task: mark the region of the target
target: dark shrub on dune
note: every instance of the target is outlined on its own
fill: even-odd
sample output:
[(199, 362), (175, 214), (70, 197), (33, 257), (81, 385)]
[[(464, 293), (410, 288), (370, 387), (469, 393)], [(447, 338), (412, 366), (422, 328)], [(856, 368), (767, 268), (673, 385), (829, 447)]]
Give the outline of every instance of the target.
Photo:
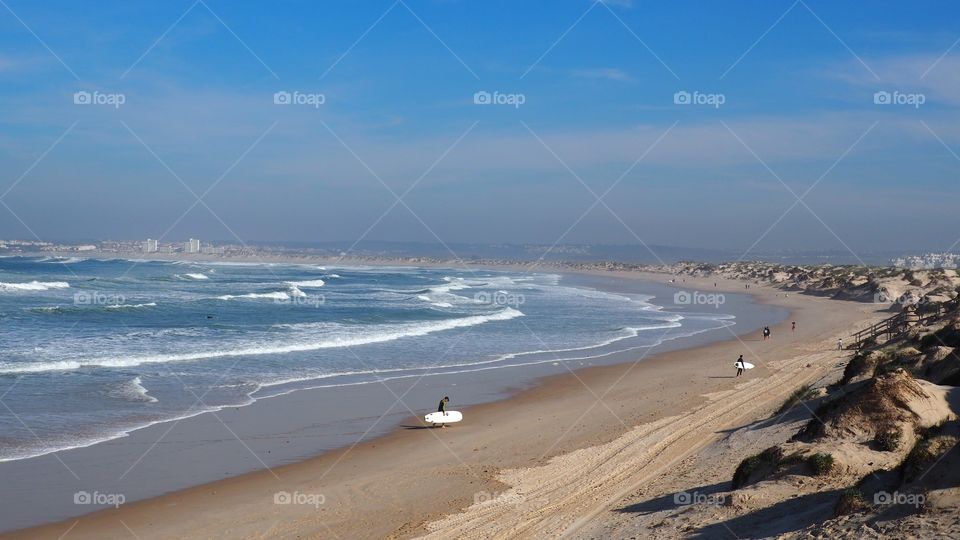
[(828, 474), (832, 471), (835, 463), (833, 456), (828, 453), (819, 452), (812, 455), (808, 458), (808, 463), (811, 467), (816, 475), (821, 476)]

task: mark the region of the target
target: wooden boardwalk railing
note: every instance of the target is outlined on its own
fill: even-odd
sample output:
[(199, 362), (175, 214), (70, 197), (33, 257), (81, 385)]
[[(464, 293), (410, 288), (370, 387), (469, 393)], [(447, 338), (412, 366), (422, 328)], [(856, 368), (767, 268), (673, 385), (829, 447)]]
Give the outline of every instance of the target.
[(857, 332), (852, 336), (851, 343), (851, 348), (860, 349), (864, 342), (885, 335), (888, 340), (901, 334), (907, 329), (907, 316), (906, 312), (902, 312), (883, 320)]
[(883, 336), (888, 340), (898, 337), (914, 326), (926, 326), (939, 319), (946, 313), (957, 307), (960, 302), (960, 295), (953, 300), (939, 304), (933, 304), (934, 309), (920, 314), (914, 309), (901, 312), (853, 334), (849, 348), (860, 349), (866, 341)]

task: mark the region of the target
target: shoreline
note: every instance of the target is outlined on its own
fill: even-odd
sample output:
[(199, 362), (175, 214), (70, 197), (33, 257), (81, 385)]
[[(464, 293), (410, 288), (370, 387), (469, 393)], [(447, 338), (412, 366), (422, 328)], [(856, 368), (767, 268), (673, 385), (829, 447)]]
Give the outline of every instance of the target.
[[(79, 528), (71, 532), (72, 537), (89, 530), (92, 538), (105, 527), (109, 530), (116, 527), (119, 516), (127, 516), (125, 521), (148, 517), (151, 512), (173, 500), (188, 498), (206, 499), (205, 494), (212, 490), (232, 490), (236, 486), (238, 491), (230, 496), (243, 499), (243, 493), (250, 490), (246, 487), (238, 487), (249, 483), (260, 484), (280, 484), (279, 477), (300, 477), (310, 470), (314, 473), (327, 462), (333, 461), (320, 478), (324, 476), (343, 460), (347, 460), (349, 454), (363, 458), (371, 453), (375, 454), (378, 447), (410, 445), (409, 436), (415, 429), (401, 427), (391, 430), (386, 434), (347, 448), (323, 453), (300, 462), (281, 466), (268, 471), (262, 470), (193, 487), (126, 505), (117, 510), (105, 510), (61, 522), (8, 533), (10, 538), (33, 532), (44, 534), (64, 531), (67, 526)], [(508, 394), (505, 398), (489, 403), (473, 406), (465, 409), (472, 416), (484, 417), (497, 410), (517, 408), (517, 402), (534, 407), (546, 397), (555, 402), (558, 394), (562, 395), (571, 390), (584, 390), (580, 386), (584, 379), (603, 378), (614, 372), (626, 370), (618, 379), (623, 378), (635, 367), (641, 372), (640, 362), (624, 364), (620, 363), (609, 366), (586, 367), (567, 373), (540, 378), (532, 387)], [(633, 415), (629, 421), (623, 421), (617, 415), (596, 425), (584, 428), (582, 433), (572, 433), (568, 441), (560, 441), (533, 461), (541, 462), (550, 454), (554, 456), (598, 443), (606, 443), (623, 434), (630, 425), (634, 425), (641, 420), (649, 420), (661, 413), (651, 409), (639, 416)], [(491, 490), (502, 486), (494, 477), (491, 467), (483, 467), (483, 474), (478, 474), (448, 447), (446, 453), (454, 456), (454, 468), (466, 467), (466, 472), (461, 471), (455, 482), (445, 487), (454, 492), (463, 492), (467, 485), (480, 484)], [(738, 338), (668, 352), (658, 353), (644, 360), (643, 367), (656, 364), (659, 372), (669, 371), (670, 356), (694, 356), (706, 353), (719, 346), (738, 342)], [(785, 292), (763, 287), (761, 292), (742, 289), (743, 283), (718, 280), (718, 291), (750, 294), (755, 302), (777, 304), (782, 295), (784, 303), (787, 299)], [(437, 517), (431, 512), (414, 512), (412, 518), (401, 511), (403, 524), (386, 533), (407, 535), (415, 530), (424, 531), (420, 527), (429, 517)], [(657, 282), (662, 282), (669, 275), (633, 272), (572, 272), (563, 273), (580, 273)], [(440, 512), (447, 513), (462, 509), (471, 502), (470, 498), (454, 497)], [(702, 402), (702, 397), (691, 397), (688, 392), (677, 396), (685, 399), (662, 400), (689, 407)], [(277, 514), (277, 507), (267, 500), (262, 500), (268, 514)], [(785, 333), (786, 322), (795, 319), (792, 312), (785, 322), (774, 328), (777, 334)], [(690, 278), (690, 285), (702, 286), (714, 280), (699, 280)], [(341, 519), (337, 527), (351, 528), (350, 519)], [(807, 298), (813, 302), (837, 302), (831, 300)], [(463, 429), (444, 430), (443, 437)], [(330, 508), (326, 506), (317, 510), (323, 514)], [(476, 494), (485, 490), (467, 492), (477, 499)], [(321, 530), (329, 528), (328, 524), (322, 523)], [(340, 480), (345, 483), (351, 481), (348, 477)], [(759, 367), (755, 376), (765, 368)], [(652, 367), (643, 371), (655, 371)], [(331, 520), (335, 525), (339, 522), (335, 519)], [(352, 457), (347, 463), (357, 460)], [(270, 475), (277, 475), (271, 481)], [(280, 508), (287, 511), (291, 507)], [(339, 508), (335, 513), (342, 514)], [(137, 534), (142, 536), (141, 531), (137, 530)], [(682, 285), (674, 282), (673, 286)], [(497, 465), (497, 470), (504, 468)], [(427, 501), (434, 498), (427, 496)], [(479, 451), (475, 447), (472, 452)]]
[[(250, 394), (248, 403), (236, 405), (220, 405), (208, 410), (190, 410), (178, 416), (150, 421), (141, 425), (126, 428), (86, 441), (81, 441), (69, 446), (46, 450), (32, 455), (4, 459), (0, 459), (0, 464), (18, 462), (42, 457), (61, 452), (92, 447), (127, 437), (139, 431), (165, 424), (178, 422), (202, 415), (221, 412), (230, 409), (241, 409), (261, 401), (285, 396), (296, 392), (353, 386), (377, 385), (380, 380), (323, 384), (316, 386), (291, 387), (276, 393), (260, 395), (261, 391), (274, 386), (282, 386), (326, 380), (328, 376), (314, 379), (308, 378), (262, 384)], [(522, 364), (489, 365), (497, 362), (467, 363), (440, 367), (445, 368), (464, 368), (457, 371), (433, 371), (438, 368), (409, 368), (411, 372), (422, 371), (426, 373), (408, 373), (382, 379), (389, 381), (408, 378), (439, 377), (451, 377), (489, 370), (506, 369), (535, 369), (539, 366), (552, 363), (556, 365), (558, 360), (548, 359)], [(645, 348), (670, 350), (697, 346), (702, 339), (697, 336), (723, 329), (717, 328), (694, 330), (690, 333), (673, 336), (662, 335), (655, 344), (628, 348), (627, 351)], [(579, 276), (594, 276), (611, 280), (595, 288), (596, 283), (570, 285), (614, 293), (633, 292), (610, 286), (615, 281), (629, 281), (637, 276), (611, 275), (605, 272), (571, 271), (557, 271), (564, 279)], [(579, 362), (582, 367), (586, 359), (589, 365), (607, 365), (611, 363), (623, 363), (629, 360), (606, 360), (606, 358), (618, 358), (630, 353), (623, 351), (608, 351), (598, 355), (582, 358), (564, 358), (563, 362)], [(639, 278), (653, 287), (673, 288), (675, 284), (660, 283), (662, 276), (657, 273)], [(496, 271), (523, 270), (519, 267), (493, 266), (476, 268), (482, 270)], [(585, 350), (602, 349), (610, 344), (608, 342), (584, 347)], [(495, 400), (511, 398), (513, 392), (508, 392)], [(508, 353), (506, 356), (530, 354), (526, 351)], [(532, 375), (534, 383), (548, 375)], [(662, 302), (660, 309), (666, 309), (668, 302)], [(435, 268), (457, 270), (446, 266), (438, 266)], [(333, 375), (330, 379), (335, 379), (341, 375)], [(545, 353), (550, 351), (532, 351), (538, 353)]]

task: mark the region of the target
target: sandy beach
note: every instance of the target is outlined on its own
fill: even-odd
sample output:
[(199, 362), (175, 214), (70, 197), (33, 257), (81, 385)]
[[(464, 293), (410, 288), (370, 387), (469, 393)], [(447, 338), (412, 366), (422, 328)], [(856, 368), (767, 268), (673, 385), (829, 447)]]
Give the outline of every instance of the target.
[[(246, 474), (57, 523), (6, 534), (3, 538), (94, 538), (114, 537), (163, 538), (373, 538), (418, 536), (484, 538), (541, 537), (586, 533), (622, 500), (712, 442), (725, 431), (771, 414), (796, 387), (824, 376), (848, 353), (835, 351), (835, 340), (880, 316), (875, 305), (788, 293), (754, 284), (748, 290), (758, 302), (790, 309), (788, 321), (774, 327), (772, 339), (763, 341), (758, 331), (705, 346), (658, 354), (629, 363), (583, 369), (543, 379), (536, 387), (518, 392), (508, 399), (465, 409), (469, 422), (446, 429), (428, 429), (413, 415), (402, 427), (384, 436), (300, 462)], [(733, 362), (739, 354), (758, 367), (735, 380)], [(665, 283), (667, 275), (618, 272), (617, 276)], [(746, 292), (742, 282), (717, 280), (715, 291)], [(714, 280), (687, 279), (685, 285), (713, 291)], [(275, 497), (288, 498), (294, 504), (275, 504)]]
[(824, 0), (737, 3), (586, 0), (559, 2), (469, 2), (461, 0), (306, 2), (49, 2), (0, 0), (4, 120), (0, 126), (0, 328), (0, 540), (332, 539), (811, 540), (960, 540), (960, 225), (953, 196), (959, 151), (960, 2), (832, 2)]

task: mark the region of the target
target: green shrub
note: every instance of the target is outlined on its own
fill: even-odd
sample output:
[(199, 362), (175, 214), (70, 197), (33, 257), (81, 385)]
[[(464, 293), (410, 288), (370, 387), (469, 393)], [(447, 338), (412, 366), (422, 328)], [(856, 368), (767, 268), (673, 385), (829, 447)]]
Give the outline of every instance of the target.
[(915, 429), (915, 433), (921, 441), (931, 439), (943, 433), (947, 420), (943, 420), (936, 424), (928, 427), (917, 426)]
[(746, 484), (751, 474), (756, 471), (760, 464), (760, 454), (744, 458), (735, 471), (732, 481), (732, 489), (738, 489)]
[(796, 465), (804, 463), (804, 458), (800, 452), (794, 452), (779, 460), (778, 466), (781, 468), (792, 465)]
[(846, 489), (841, 495), (835, 507), (834, 512), (835, 516), (840, 516), (862, 511), (868, 509), (869, 505), (860, 489), (854, 487)]
[(832, 455), (828, 453), (819, 452), (808, 457), (808, 463), (811, 467), (816, 475), (820, 476), (828, 474), (834, 468), (834, 459)]
[(777, 416), (784, 414), (794, 407), (798, 403), (807, 400), (815, 395), (815, 390), (809, 385), (803, 385), (793, 392), (785, 401), (776, 412)]
[(880, 451), (893, 452), (899, 448), (903, 437), (903, 431), (898, 427), (891, 427), (891, 428), (880, 430), (876, 435), (874, 441), (875, 445)]
[(823, 435), (825, 428), (822, 418), (828, 417), (839, 405), (841, 396), (837, 396), (823, 401), (820, 404), (814, 411), (813, 416), (805, 426), (798, 432), (791, 437), (790, 441), (811, 441)]
[(738, 466), (734, 474), (732, 481), (732, 489), (738, 489), (752, 482), (765, 477), (780, 470), (784, 460), (783, 450), (777, 446), (773, 446), (756, 455), (744, 459)]
[(919, 338), (919, 348), (924, 349), (940, 344), (939, 339), (938, 341), (937, 336), (932, 333), (927, 334), (923, 335)]
[(909, 483), (925, 475), (941, 461), (942, 456), (956, 446), (960, 441), (957, 437), (950, 435), (934, 435), (926, 438), (917, 443), (902, 463), (900, 468), (902, 481)]
[(843, 375), (839, 382), (840, 386), (848, 383), (856, 377), (869, 376), (873, 375), (877, 365), (878, 361), (876, 353), (870, 352), (861, 352), (856, 355), (849, 361), (845, 367)]

